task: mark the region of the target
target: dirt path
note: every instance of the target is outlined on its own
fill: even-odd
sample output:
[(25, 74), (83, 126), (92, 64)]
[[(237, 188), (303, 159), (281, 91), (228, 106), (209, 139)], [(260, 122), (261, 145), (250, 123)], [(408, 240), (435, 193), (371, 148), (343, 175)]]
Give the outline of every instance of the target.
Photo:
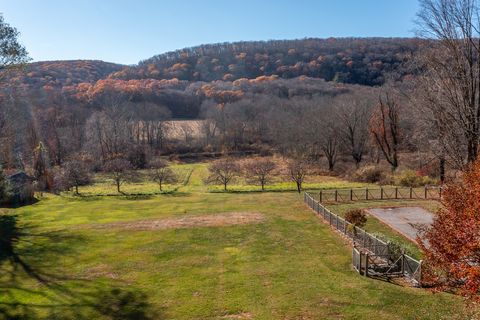
[(137, 230), (135, 231), (150, 230), (181, 229), (187, 228), (210, 227), (219, 227), (235, 225), (250, 224), (260, 223), (264, 222), (265, 218), (261, 213), (251, 212), (231, 212), (229, 213), (224, 213), (193, 216), (187, 216), (171, 218), (139, 220), (124, 222), (117, 222), (101, 224), (97, 224), (92, 228), (101, 229), (110, 229), (112, 228), (124, 230)]
[(369, 214), (374, 216), (411, 240), (415, 242), (417, 237), (419, 228), (426, 226), (430, 226), (432, 224), (434, 216), (431, 212), (419, 207), (398, 207), (396, 208), (376, 208), (368, 210)]

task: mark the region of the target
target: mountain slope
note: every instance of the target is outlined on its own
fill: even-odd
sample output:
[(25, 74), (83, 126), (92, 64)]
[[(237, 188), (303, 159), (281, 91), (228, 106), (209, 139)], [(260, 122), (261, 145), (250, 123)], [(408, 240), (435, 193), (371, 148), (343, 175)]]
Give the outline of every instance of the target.
[(367, 85), (380, 85), (384, 83), (385, 77), (393, 73), (397, 77), (402, 77), (410, 72), (405, 64), (418, 49), (422, 43), (417, 39), (393, 38), (332, 38), (328, 39), (314, 39), (257, 41), (211, 44), (183, 49), (158, 55), (140, 62), (137, 66), (129, 67), (110, 75), (115, 78), (128, 80), (133, 79), (174, 79), (193, 81), (205, 81), (224, 80), (231, 81), (243, 78), (251, 79), (256, 77), (276, 75), (282, 78), (294, 78), (302, 75), (314, 78), (320, 78), (330, 81)]
[(46, 86), (52, 87), (56, 89), (60, 89), (65, 86), (76, 85), (80, 83), (93, 83), (108, 76), (110, 74), (119, 71), (126, 66), (97, 60), (66, 60), (64, 61), (46, 61), (30, 63), (22, 70), (10, 72), (1, 83), (4, 85), (15, 85), (30, 89), (39, 89)]

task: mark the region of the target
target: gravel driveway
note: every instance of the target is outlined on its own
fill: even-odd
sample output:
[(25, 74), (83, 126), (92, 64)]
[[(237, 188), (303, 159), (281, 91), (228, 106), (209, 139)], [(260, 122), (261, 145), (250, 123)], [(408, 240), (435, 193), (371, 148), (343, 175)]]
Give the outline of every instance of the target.
[(397, 207), (395, 208), (380, 208), (368, 209), (368, 213), (374, 216), (394, 229), (413, 241), (416, 241), (418, 230), (420, 226), (429, 226), (432, 224), (434, 216), (431, 212), (419, 207)]

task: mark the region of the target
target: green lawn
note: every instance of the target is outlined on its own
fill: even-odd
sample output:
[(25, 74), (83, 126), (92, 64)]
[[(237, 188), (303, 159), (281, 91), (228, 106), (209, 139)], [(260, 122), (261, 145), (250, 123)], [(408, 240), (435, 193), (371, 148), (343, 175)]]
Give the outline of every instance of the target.
[[(360, 276), (351, 268), (350, 247), (303, 204), (303, 197), (295, 192), (275, 192), (219, 193), (211, 192), (212, 186), (203, 186), (206, 170), (205, 164), (178, 166), (188, 174), (188, 180), (171, 193), (138, 197), (83, 197), (47, 195), (35, 204), (6, 212), (0, 231), (11, 230), (14, 219), (22, 232), (10, 237), (13, 248), (0, 254), (0, 315), (36, 313), (32, 318), (65, 319), (140, 319), (149, 317), (153, 319), (442, 319), (463, 318), (461, 299), (449, 294), (434, 294), (422, 289), (409, 288)], [(264, 214), (262, 223), (173, 229), (137, 230), (124, 227), (139, 220), (220, 214), (227, 212), (252, 212)], [(100, 182), (92, 188), (102, 191), (108, 187)], [(326, 183), (334, 183), (349, 186), (346, 182), (326, 179)], [(339, 205), (334, 211), (345, 211), (348, 205)], [(367, 230), (373, 230), (374, 224), (370, 219)], [(2, 248), (10, 249), (9, 243), (1, 243)]]

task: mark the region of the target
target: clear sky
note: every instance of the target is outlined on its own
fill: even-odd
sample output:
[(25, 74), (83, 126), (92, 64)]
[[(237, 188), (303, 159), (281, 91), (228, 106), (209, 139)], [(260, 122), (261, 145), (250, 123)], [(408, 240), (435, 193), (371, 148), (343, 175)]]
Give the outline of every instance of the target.
[(414, 20), (418, 7), (418, 0), (0, 0), (0, 9), (6, 21), (21, 31), (21, 40), (34, 60), (95, 59), (127, 64), (133, 64), (157, 54), (198, 44), (245, 40), (292, 39), (308, 37), (402, 37), (414, 36)]

